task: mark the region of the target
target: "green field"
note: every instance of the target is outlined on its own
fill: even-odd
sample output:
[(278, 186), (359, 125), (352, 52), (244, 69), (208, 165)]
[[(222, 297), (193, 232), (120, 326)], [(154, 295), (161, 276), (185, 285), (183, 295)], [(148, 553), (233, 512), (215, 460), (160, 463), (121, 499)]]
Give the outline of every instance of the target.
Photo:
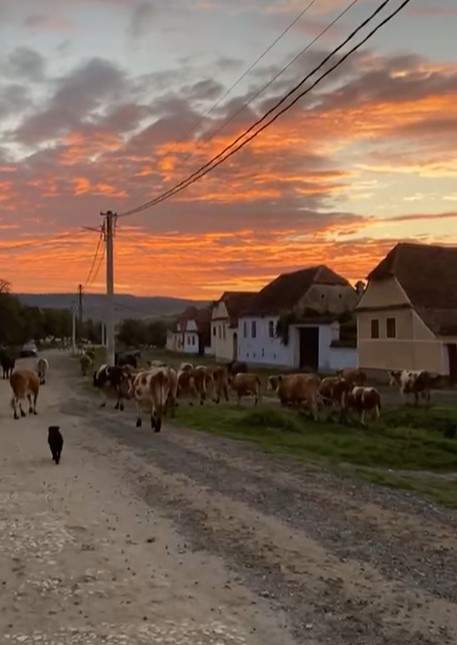
[(192, 406), (183, 403), (178, 409), (175, 423), (199, 430), (253, 443), (266, 452), (291, 456), (299, 460), (316, 463), (384, 485), (412, 490), (428, 495), (441, 503), (457, 507), (457, 439), (445, 438), (445, 432), (452, 433), (457, 427), (457, 408), (444, 407), (427, 410), (418, 410), (406, 408), (391, 409), (384, 413), (382, 421), (367, 428), (362, 427), (356, 422), (345, 425), (330, 421), (315, 422), (304, 414), (291, 410), (280, 409), (278, 405), (263, 405), (256, 408), (241, 408), (228, 404), (224, 405)]

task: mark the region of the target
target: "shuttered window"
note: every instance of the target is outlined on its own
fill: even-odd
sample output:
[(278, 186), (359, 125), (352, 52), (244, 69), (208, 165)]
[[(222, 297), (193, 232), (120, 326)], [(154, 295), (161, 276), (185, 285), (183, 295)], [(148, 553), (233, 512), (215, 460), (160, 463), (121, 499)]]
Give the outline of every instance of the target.
[(386, 334), (387, 338), (396, 338), (396, 319), (394, 318), (387, 318), (386, 325)]
[(378, 339), (379, 337), (379, 320), (377, 319), (372, 319), (371, 322), (371, 338), (374, 339)]

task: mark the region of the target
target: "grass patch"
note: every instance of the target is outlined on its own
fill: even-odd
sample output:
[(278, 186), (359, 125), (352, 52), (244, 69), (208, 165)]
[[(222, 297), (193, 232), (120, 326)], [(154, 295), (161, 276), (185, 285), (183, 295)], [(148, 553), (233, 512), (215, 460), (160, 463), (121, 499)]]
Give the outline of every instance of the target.
[[(272, 453), (292, 456), (298, 459), (339, 467), (378, 484), (401, 488), (428, 495), (447, 506), (457, 504), (457, 439), (444, 438), (444, 431), (457, 420), (457, 408), (406, 411), (402, 409), (390, 411), (382, 422), (367, 428), (330, 422), (315, 422), (306, 416), (295, 411), (282, 409), (272, 405), (262, 405), (257, 408), (239, 408), (233, 405), (194, 407), (182, 404), (178, 409), (176, 422), (195, 429), (257, 444), (262, 450)], [(450, 473), (456, 473), (454, 484)]]

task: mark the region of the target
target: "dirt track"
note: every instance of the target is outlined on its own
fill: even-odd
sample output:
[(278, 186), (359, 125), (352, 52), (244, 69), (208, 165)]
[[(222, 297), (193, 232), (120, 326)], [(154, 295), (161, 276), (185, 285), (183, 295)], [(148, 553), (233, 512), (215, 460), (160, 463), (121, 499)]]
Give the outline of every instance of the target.
[[(52, 354), (50, 382), (42, 391), (38, 417), (14, 422), (8, 415), (8, 384), (0, 382), (0, 443), (2, 474), (0, 485), (0, 643), (103, 643), (149, 643), (283, 645), (381, 645), (457, 643), (457, 515), (406, 495), (340, 479), (330, 474), (260, 454), (251, 446), (168, 426), (161, 435), (135, 430), (132, 410), (119, 415), (112, 410), (98, 412), (91, 395), (82, 388), (74, 361), (61, 354)], [(51, 465), (45, 434), (49, 423), (61, 423), (65, 437), (63, 461), (60, 467)]]

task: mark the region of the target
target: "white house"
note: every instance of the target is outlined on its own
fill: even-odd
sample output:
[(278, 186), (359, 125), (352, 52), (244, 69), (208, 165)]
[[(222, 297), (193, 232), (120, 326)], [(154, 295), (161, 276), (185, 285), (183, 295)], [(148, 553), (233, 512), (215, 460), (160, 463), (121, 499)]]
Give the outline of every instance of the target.
[(307, 369), (331, 372), (344, 367), (356, 367), (358, 362), (355, 338), (351, 343), (340, 339), (340, 319), (343, 315), (353, 311), (358, 301), (357, 293), (346, 279), (324, 266), (317, 266), (279, 276), (256, 295), (240, 318), (238, 328), (238, 359), (245, 362), (301, 369)]
[(167, 342), (166, 346), (170, 351), (181, 352), (187, 354), (202, 355), (209, 346), (210, 340), (210, 330), (211, 310), (207, 308), (201, 309), (190, 307), (177, 320), (175, 328), (167, 334)]
[(225, 292), (219, 300), (215, 302), (212, 309), (211, 330), (211, 354), (215, 356), (217, 360), (236, 360), (238, 356), (238, 319), (240, 314), (248, 305), (256, 294), (249, 292)]
[(369, 275), (367, 288), (357, 308), (359, 358), (361, 367), (368, 370), (395, 370), (404, 369), (419, 370), (423, 369), (449, 376), (453, 381), (457, 381), (457, 247), (449, 247), (404, 243), (394, 247), (376, 268)]

